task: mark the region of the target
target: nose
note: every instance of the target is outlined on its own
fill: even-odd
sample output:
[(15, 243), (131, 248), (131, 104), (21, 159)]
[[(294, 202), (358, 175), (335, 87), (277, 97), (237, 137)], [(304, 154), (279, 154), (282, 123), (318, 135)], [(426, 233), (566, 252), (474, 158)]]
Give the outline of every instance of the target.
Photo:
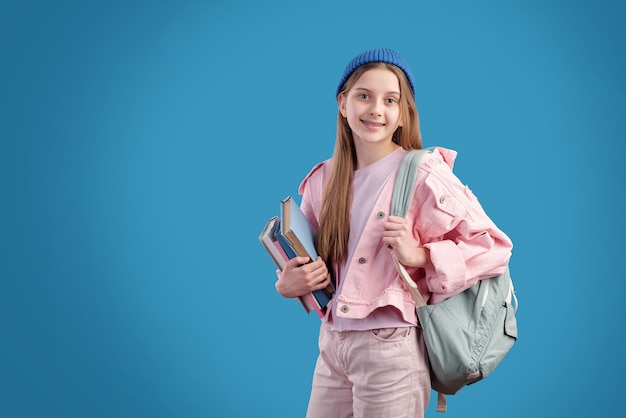
[(370, 110), (370, 114), (373, 116), (378, 116), (382, 115), (382, 109), (383, 105), (382, 101), (378, 100), (376, 100), (372, 102), (372, 106)]

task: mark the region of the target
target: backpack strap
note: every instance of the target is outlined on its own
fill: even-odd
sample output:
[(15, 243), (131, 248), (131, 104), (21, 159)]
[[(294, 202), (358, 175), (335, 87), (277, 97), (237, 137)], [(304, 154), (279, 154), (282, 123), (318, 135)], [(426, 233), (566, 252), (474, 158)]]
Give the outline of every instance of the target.
[[(405, 217), (413, 195), (418, 170), (420, 162), (423, 156), (433, 151), (434, 147), (426, 149), (411, 150), (404, 156), (397, 173), (392, 196), (391, 207), (391, 214), (394, 216)], [(416, 304), (416, 307), (425, 306), (426, 303), (418, 289), (417, 285), (408, 273), (406, 269), (399, 261), (393, 251), (391, 251), (392, 258), (402, 280), (407, 287)], [(447, 399), (444, 393), (438, 392), (436, 412), (447, 412)]]
[(416, 178), (420, 162), (423, 156), (431, 152), (434, 148), (411, 150), (403, 157), (397, 173), (392, 196), (391, 207), (391, 214), (394, 216), (405, 217), (412, 198)]
[[(420, 162), (423, 156), (431, 152), (434, 148), (411, 150), (406, 153), (402, 160), (396, 175), (392, 197), (390, 213), (394, 216), (405, 217), (413, 195), (415, 183)], [(390, 252), (395, 265), (403, 282), (409, 291), (417, 307), (425, 306), (426, 302), (420, 292), (415, 281), (411, 278), (406, 269), (399, 261), (393, 251)]]
[(447, 410), (447, 401), (446, 396), (444, 393), (438, 392), (436, 411), (437, 412), (446, 412)]

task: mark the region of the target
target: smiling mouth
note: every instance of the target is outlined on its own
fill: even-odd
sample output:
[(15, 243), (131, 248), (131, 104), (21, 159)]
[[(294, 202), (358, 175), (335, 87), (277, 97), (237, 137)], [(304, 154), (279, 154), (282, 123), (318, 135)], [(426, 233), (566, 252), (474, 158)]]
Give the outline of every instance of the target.
[(382, 127), (386, 125), (383, 123), (372, 122), (368, 121), (362, 120), (362, 123), (368, 126), (377, 127)]

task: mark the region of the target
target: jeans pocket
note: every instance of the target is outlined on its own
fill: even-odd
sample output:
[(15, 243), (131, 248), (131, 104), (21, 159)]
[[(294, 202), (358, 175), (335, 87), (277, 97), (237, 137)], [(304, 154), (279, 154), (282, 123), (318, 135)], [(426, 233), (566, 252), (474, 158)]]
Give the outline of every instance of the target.
[(371, 330), (372, 334), (378, 339), (382, 341), (399, 341), (408, 338), (412, 333), (413, 327), (399, 327), (397, 328), (385, 328), (375, 329)]

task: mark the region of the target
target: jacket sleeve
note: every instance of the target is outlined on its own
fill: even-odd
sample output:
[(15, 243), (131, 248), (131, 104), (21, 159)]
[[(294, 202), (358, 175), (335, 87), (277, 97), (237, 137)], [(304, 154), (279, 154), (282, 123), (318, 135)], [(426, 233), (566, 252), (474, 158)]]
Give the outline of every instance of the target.
[(512, 243), (508, 236), (503, 233), (486, 214), (478, 200), (467, 186), (463, 185), (452, 171), (452, 161), (446, 161), (438, 151), (430, 158), (424, 160), (424, 170), (420, 170), (421, 181), (418, 180), (414, 196), (419, 207), (415, 223), (416, 233), (420, 237), (421, 245), (429, 250), (432, 264), (425, 269), (426, 282), (431, 293), (431, 304), (460, 292), (471, 286), (481, 279), (498, 275), (504, 272), (511, 255)]
[(319, 227), (319, 215), (321, 207), (321, 199), (323, 191), (323, 176), (326, 170), (326, 162), (320, 162), (314, 166), (301, 182), (298, 189), (298, 193), (302, 195), (300, 207), (303, 212), (313, 226), (316, 231)]

